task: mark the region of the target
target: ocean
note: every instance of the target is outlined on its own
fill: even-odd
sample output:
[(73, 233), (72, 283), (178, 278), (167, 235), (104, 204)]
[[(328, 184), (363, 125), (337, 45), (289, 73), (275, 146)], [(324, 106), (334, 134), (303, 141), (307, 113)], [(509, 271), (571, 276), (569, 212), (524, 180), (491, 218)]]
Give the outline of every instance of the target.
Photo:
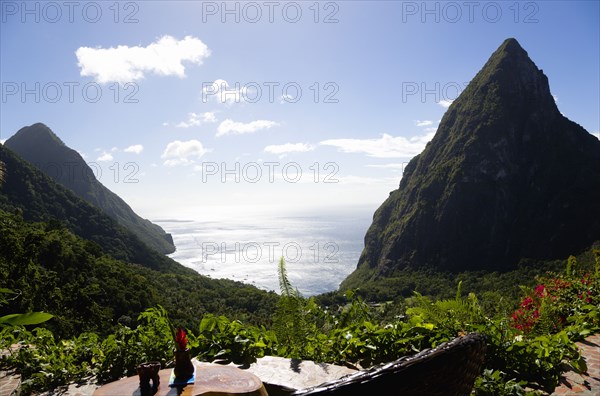
[(277, 267), (281, 256), (285, 258), (289, 281), (305, 296), (310, 296), (336, 290), (343, 279), (355, 269), (364, 244), (363, 239), (372, 219), (373, 207), (354, 207), (350, 208), (322, 209), (307, 212), (296, 212), (277, 210), (234, 210), (230, 208), (210, 208), (187, 218), (153, 220), (173, 236), (176, 251), (168, 257), (211, 278), (224, 278), (244, 282), (265, 290), (279, 291)]

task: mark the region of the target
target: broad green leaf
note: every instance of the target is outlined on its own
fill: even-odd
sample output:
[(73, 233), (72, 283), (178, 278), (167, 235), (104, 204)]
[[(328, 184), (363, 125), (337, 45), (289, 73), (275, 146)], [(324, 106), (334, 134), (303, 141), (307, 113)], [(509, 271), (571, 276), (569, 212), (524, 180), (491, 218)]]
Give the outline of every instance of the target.
[(212, 315), (208, 316), (208, 315), (201, 320), (200, 327), (200, 332), (203, 333), (206, 331), (212, 332), (216, 326), (217, 322), (216, 318)]
[(41, 312), (30, 312), (32, 313), (18, 314), (12, 314), (0, 317), (0, 324), (12, 326), (29, 325), (34, 325), (42, 323), (47, 321), (54, 317), (52, 315), (47, 313)]

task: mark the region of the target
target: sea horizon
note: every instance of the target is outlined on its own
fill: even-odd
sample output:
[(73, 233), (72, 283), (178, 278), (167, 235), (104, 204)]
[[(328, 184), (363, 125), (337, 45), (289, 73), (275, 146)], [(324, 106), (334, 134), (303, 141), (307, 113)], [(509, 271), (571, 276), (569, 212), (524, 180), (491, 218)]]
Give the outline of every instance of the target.
[(374, 209), (368, 205), (329, 208), (296, 209), (284, 208), (261, 208), (251, 211), (248, 207), (228, 208), (211, 207), (174, 216), (163, 216), (153, 221), (173, 236), (176, 251), (168, 256), (183, 265), (211, 278), (220, 279), (229, 279), (253, 285), (263, 290), (279, 292), (278, 265), (281, 256), (285, 259), (289, 280), (306, 297), (337, 290), (341, 282), (355, 269), (364, 245), (364, 236), (371, 221)]

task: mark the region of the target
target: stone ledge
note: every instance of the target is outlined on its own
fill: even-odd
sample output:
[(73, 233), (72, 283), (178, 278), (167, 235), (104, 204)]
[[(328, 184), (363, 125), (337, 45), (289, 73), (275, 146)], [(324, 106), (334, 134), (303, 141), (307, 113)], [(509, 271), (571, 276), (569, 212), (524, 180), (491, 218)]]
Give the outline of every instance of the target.
[[(331, 381), (356, 372), (358, 370), (342, 366), (321, 363), (321, 364), (311, 361), (285, 358), (270, 356), (266, 356), (247, 366), (239, 365), (232, 363), (229, 364), (241, 369), (247, 370), (261, 379), (261, 380), (271, 395), (269, 387), (273, 387), (286, 389), (302, 389), (318, 385), (325, 382)], [(203, 362), (198, 362), (199, 365), (208, 364), (213, 364), (218, 362), (209, 363)]]
[(18, 396), (21, 383), (21, 375), (16, 374), (12, 371), (0, 371), (0, 396)]

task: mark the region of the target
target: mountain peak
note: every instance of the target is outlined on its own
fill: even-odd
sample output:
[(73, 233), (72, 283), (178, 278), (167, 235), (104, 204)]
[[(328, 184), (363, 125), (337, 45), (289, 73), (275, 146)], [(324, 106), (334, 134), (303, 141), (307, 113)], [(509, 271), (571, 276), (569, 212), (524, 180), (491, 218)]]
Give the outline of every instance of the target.
[(175, 249), (171, 236), (164, 231), (160, 226), (138, 216), (126, 202), (103, 185), (95, 176), (95, 172), (89, 166), (78, 152), (65, 145), (51, 129), (42, 123), (37, 123), (30, 126), (21, 128), (17, 133), (5, 142), (5, 146), (42, 171), (59, 183), (93, 205), (99, 208), (123, 226), (127, 228), (138, 236), (140, 240), (162, 253), (172, 253)]
[(489, 60), (483, 68), (484, 69), (490, 64), (494, 65), (506, 60), (515, 61), (527, 62), (534, 63), (529, 57), (527, 52), (520, 44), (516, 39), (512, 38), (508, 38), (496, 49), (490, 57)]
[(21, 141), (35, 141), (37, 145), (44, 147), (48, 144), (53, 145), (65, 146), (64, 142), (47, 126), (40, 122), (21, 128), (10, 140), (15, 144), (20, 144)]
[(515, 38), (508, 38), (501, 44), (497, 51), (502, 51), (507, 53), (516, 54), (523, 54), (527, 55), (527, 53)]
[[(471, 98), (476, 95), (481, 99), (486, 99), (490, 105), (497, 104), (504, 106), (527, 106), (527, 110), (532, 107), (543, 107), (552, 112), (552, 116), (560, 115), (550, 91), (548, 79), (530, 58), (528, 54), (514, 38), (509, 38), (501, 44), (459, 97), (464, 96)], [(481, 109), (493, 111), (493, 107), (488, 106)]]
[(451, 271), (512, 269), (523, 258), (541, 259), (560, 259), (579, 252), (600, 239), (600, 160), (600, 142), (580, 126), (564, 117), (558, 109), (550, 91), (548, 79), (514, 38), (503, 42), (445, 113), (434, 137), (421, 154), (411, 160), (405, 170), (398, 190), (394, 191), (375, 213), (372, 224), (365, 237), (365, 246), (356, 271), (344, 282), (343, 287), (355, 287), (366, 279), (387, 275), (404, 268), (434, 267)]

